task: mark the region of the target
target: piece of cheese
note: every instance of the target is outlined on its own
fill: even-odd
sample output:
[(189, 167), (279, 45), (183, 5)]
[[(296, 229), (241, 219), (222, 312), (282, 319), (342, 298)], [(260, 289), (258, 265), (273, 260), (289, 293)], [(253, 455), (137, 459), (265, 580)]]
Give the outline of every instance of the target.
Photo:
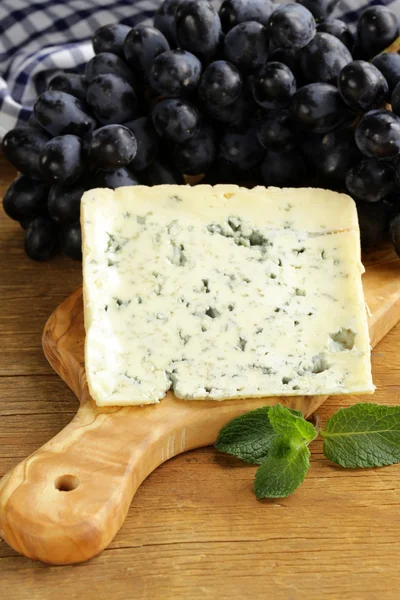
[(340, 394), (372, 392), (369, 339), (361, 279), (359, 232), (355, 204), (348, 196), (320, 189), (282, 189), (257, 187), (251, 190), (230, 185), (166, 186), (124, 187), (116, 190), (98, 189), (86, 192), (82, 200), (83, 261), (86, 340), (85, 353), (87, 382), (92, 396), (100, 406), (156, 403), (172, 388), (178, 398), (219, 400), (249, 397)]

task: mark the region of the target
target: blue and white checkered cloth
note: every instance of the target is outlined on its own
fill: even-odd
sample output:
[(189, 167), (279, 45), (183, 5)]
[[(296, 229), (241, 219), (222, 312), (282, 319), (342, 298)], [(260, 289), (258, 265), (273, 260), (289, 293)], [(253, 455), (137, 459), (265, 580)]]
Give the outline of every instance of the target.
[[(131, 26), (150, 19), (162, 0), (0, 0), (0, 138), (19, 121), (26, 121), (30, 116), (33, 103), (39, 94), (44, 91), (50, 78), (59, 70), (82, 70), (86, 62), (93, 56), (93, 52), (90, 39), (98, 27), (106, 24), (118, 22)], [(365, 0), (341, 0), (332, 16), (338, 17), (353, 24), (367, 4)], [(396, 14), (400, 14), (400, 0), (374, 0), (369, 4), (387, 4)], [(222, 1), (214, 0), (214, 4), (218, 5)]]

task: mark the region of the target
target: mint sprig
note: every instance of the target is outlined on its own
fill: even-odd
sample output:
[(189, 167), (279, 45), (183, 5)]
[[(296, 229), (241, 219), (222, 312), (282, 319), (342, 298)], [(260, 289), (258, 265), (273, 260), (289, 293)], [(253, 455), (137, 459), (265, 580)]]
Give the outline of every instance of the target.
[[(280, 431), (276, 428), (280, 425), (274, 427), (270, 419), (270, 413), (271, 407), (266, 406), (247, 413), (231, 421), (221, 429), (217, 440), (215, 446), (217, 450), (230, 454), (240, 459), (252, 464), (262, 464), (266, 459), (269, 453), (272, 441)], [(308, 426), (314, 427), (305, 420), (301, 412), (291, 409), (280, 407), (295, 419), (300, 420)]]
[(314, 426), (309, 422), (305, 420), (303, 415), (300, 411), (293, 412), (279, 404), (274, 407), (272, 407), (269, 416), (272, 427), (275, 433), (289, 436), (291, 441), (292, 445), (298, 444), (303, 445), (304, 440), (309, 443), (316, 438), (317, 432)]
[(400, 407), (392, 406), (384, 406), (373, 404), (358, 404), (345, 409), (341, 409), (327, 420), (325, 428), (320, 434), (324, 440), (323, 451), (326, 457), (335, 463), (347, 468), (354, 468), (379, 467), (400, 462)]
[(277, 436), (271, 446), (271, 450), (269, 455), (256, 472), (254, 488), (258, 499), (267, 498), (279, 498), (286, 497), (294, 492), (297, 488), (304, 480), (310, 466), (309, 458), (310, 454), (308, 446), (304, 445), (298, 449), (293, 447), (288, 440), (281, 436)]
[(387, 406), (365, 403), (360, 403), (348, 408), (341, 409), (326, 422), (325, 430), (318, 432), (311, 422), (306, 421), (302, 413), (282, 406), (265, 407), (247, 413), (231, 421), (220, 431), (215, 447), (219, 450), (235, 456), (247, 462), (260, 465), (256, 473), (255, 482), (255, 491), (257, 498), (281, 498), (292, 494), (304, 480), (310, 465), (309, 461), (310, 453), (308, 446), (320, 434), (324, 441), (323, 450), (325, 456), (333, 462), (346, 468), (378, 467), (400, 462), (400, 407)]
[(262, 464), (266, 459), (270, 450), (272, 440), (276, 434), (271, 424), (269, 417), (270, 407), (263, 407), (247, 413), (231, 421), (221, 430), (215, 445), (218, 450), (232, 455), (247, 462), (254, 464)]

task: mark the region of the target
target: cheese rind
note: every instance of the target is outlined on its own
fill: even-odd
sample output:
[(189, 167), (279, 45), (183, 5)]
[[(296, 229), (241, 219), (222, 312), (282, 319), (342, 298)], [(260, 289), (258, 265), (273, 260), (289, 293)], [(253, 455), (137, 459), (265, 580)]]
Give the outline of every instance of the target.
[(324, 190), (260, 188), (249, 190), (235, 186), (200, 186), (124, 187), (114, 191), (102, 189), (87, 191), (82, 200), (83, 258), (86, 339), (85, 349), (86, 373), (90, 392), (98, 405), (148, 404), (159, 401), (171, 387), (179, 398), (219, 400), (248, 397), (339, 394), (372, 392), (368, 330), (362, 287), (359, 234), (355, 204), (348, 196)]

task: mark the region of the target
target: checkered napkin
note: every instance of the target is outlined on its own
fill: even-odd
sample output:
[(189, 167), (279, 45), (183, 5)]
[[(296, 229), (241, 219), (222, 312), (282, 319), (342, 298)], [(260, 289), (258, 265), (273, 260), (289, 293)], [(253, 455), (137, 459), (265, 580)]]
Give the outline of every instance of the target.
[[(29, 118), (33, 104), (38, 95), (44, 91), (50, 78), (59, 70), (73, 70), (82, 71), (86, 62), (93, 56), (93, 52), (90, 39), (98, 27), (106, 24), (118, 22), (131, 26), (144, 21), (150, 21), (156, 8), (161, 4), (161, 0), (0, 0), (0, 138), (18, 122), (24, 122)], [(364, 0), (341, 0), (332, 16), (339, 17), (350, 23), (354, 23), (367, 4)], [(396, 14), (400, 14), (400, 0), (373, 0), (370, 4), (387, 4)], [(218, 5), (222, 1), (214, 0), (213, 4)]]

